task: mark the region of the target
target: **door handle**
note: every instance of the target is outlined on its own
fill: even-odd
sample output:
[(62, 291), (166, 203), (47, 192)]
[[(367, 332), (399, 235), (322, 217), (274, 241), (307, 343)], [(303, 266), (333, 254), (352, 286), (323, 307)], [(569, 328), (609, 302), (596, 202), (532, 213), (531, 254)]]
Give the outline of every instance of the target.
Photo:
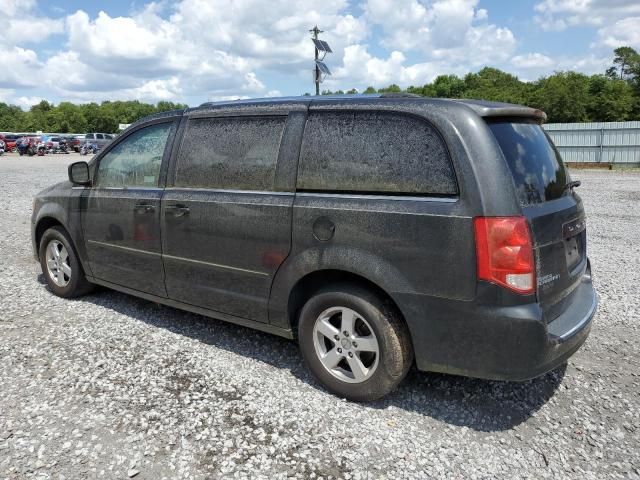
[(190, 210), (187, 206), (179, 204), (174, 204), (172, 205), (167, 205), (165, 208), (167, 213), (172, 215), (175, 217), (181, 217), (189, 214)]
[(138, 214), (146, 214), (153, 213), (155, 210), (155, 206), (150, 204), (136, 204), (134, 207), (134, 212)]

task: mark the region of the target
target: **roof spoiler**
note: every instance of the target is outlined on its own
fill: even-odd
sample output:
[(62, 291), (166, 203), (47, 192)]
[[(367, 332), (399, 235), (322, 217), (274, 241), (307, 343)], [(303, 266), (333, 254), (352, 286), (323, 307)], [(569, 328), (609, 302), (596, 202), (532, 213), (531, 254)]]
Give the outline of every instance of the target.
[(506, 103), (492, 102), (486, 102), (470, 100), (457, 100), (474, 110), (479, 116), (492, 118), (497, 117), (521, 117), (535, 120), (543, 124), (547, 120), (547, 116), (544, 111), (520, 105)]

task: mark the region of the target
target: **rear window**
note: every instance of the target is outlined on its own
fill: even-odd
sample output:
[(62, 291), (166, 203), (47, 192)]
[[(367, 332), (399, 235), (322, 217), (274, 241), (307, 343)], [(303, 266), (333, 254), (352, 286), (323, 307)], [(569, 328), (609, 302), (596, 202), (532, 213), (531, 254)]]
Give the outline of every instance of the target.
[(559, 152), (539, 124), (535, 123), (509, 122), (492, 122), (488, 125), (498, 142), (505, 157), (514, 180), (519, 200), (522, 205), (536, 204), (559, 198), (565, 193), (565, 186), (570, 179)]
[(444, 142), (431, 125), (416, 117), (388, 112), (317, 112), (309, 115), (306, 125), (301, 150), (297, 186), (298, 190), (386, 194), (453, 195), (457, 194), (456, 180)]

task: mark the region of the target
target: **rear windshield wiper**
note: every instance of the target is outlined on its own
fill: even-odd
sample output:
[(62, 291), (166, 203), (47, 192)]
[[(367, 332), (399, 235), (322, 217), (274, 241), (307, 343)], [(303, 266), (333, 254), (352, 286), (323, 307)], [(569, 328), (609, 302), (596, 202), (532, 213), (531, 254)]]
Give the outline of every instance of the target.
[(579, 180), (574, 180), (576, 181), (571, 181), (566, 184), (563, 189), (563, 191), (568, 189), (572, 189), (580, 186), (581, 185), (581, 181)]

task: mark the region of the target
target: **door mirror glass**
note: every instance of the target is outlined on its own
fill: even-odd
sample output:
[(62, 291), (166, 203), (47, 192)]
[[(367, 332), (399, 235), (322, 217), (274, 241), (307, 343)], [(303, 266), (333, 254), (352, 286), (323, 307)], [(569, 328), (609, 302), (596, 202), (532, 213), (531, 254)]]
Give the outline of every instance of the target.
[(70, 182), (77, 185), (90, 185), (91, 182), (90, 179), (89, 165), (84, 161), (80, 161), (71, 164), (68, 168), (68, 174)]

